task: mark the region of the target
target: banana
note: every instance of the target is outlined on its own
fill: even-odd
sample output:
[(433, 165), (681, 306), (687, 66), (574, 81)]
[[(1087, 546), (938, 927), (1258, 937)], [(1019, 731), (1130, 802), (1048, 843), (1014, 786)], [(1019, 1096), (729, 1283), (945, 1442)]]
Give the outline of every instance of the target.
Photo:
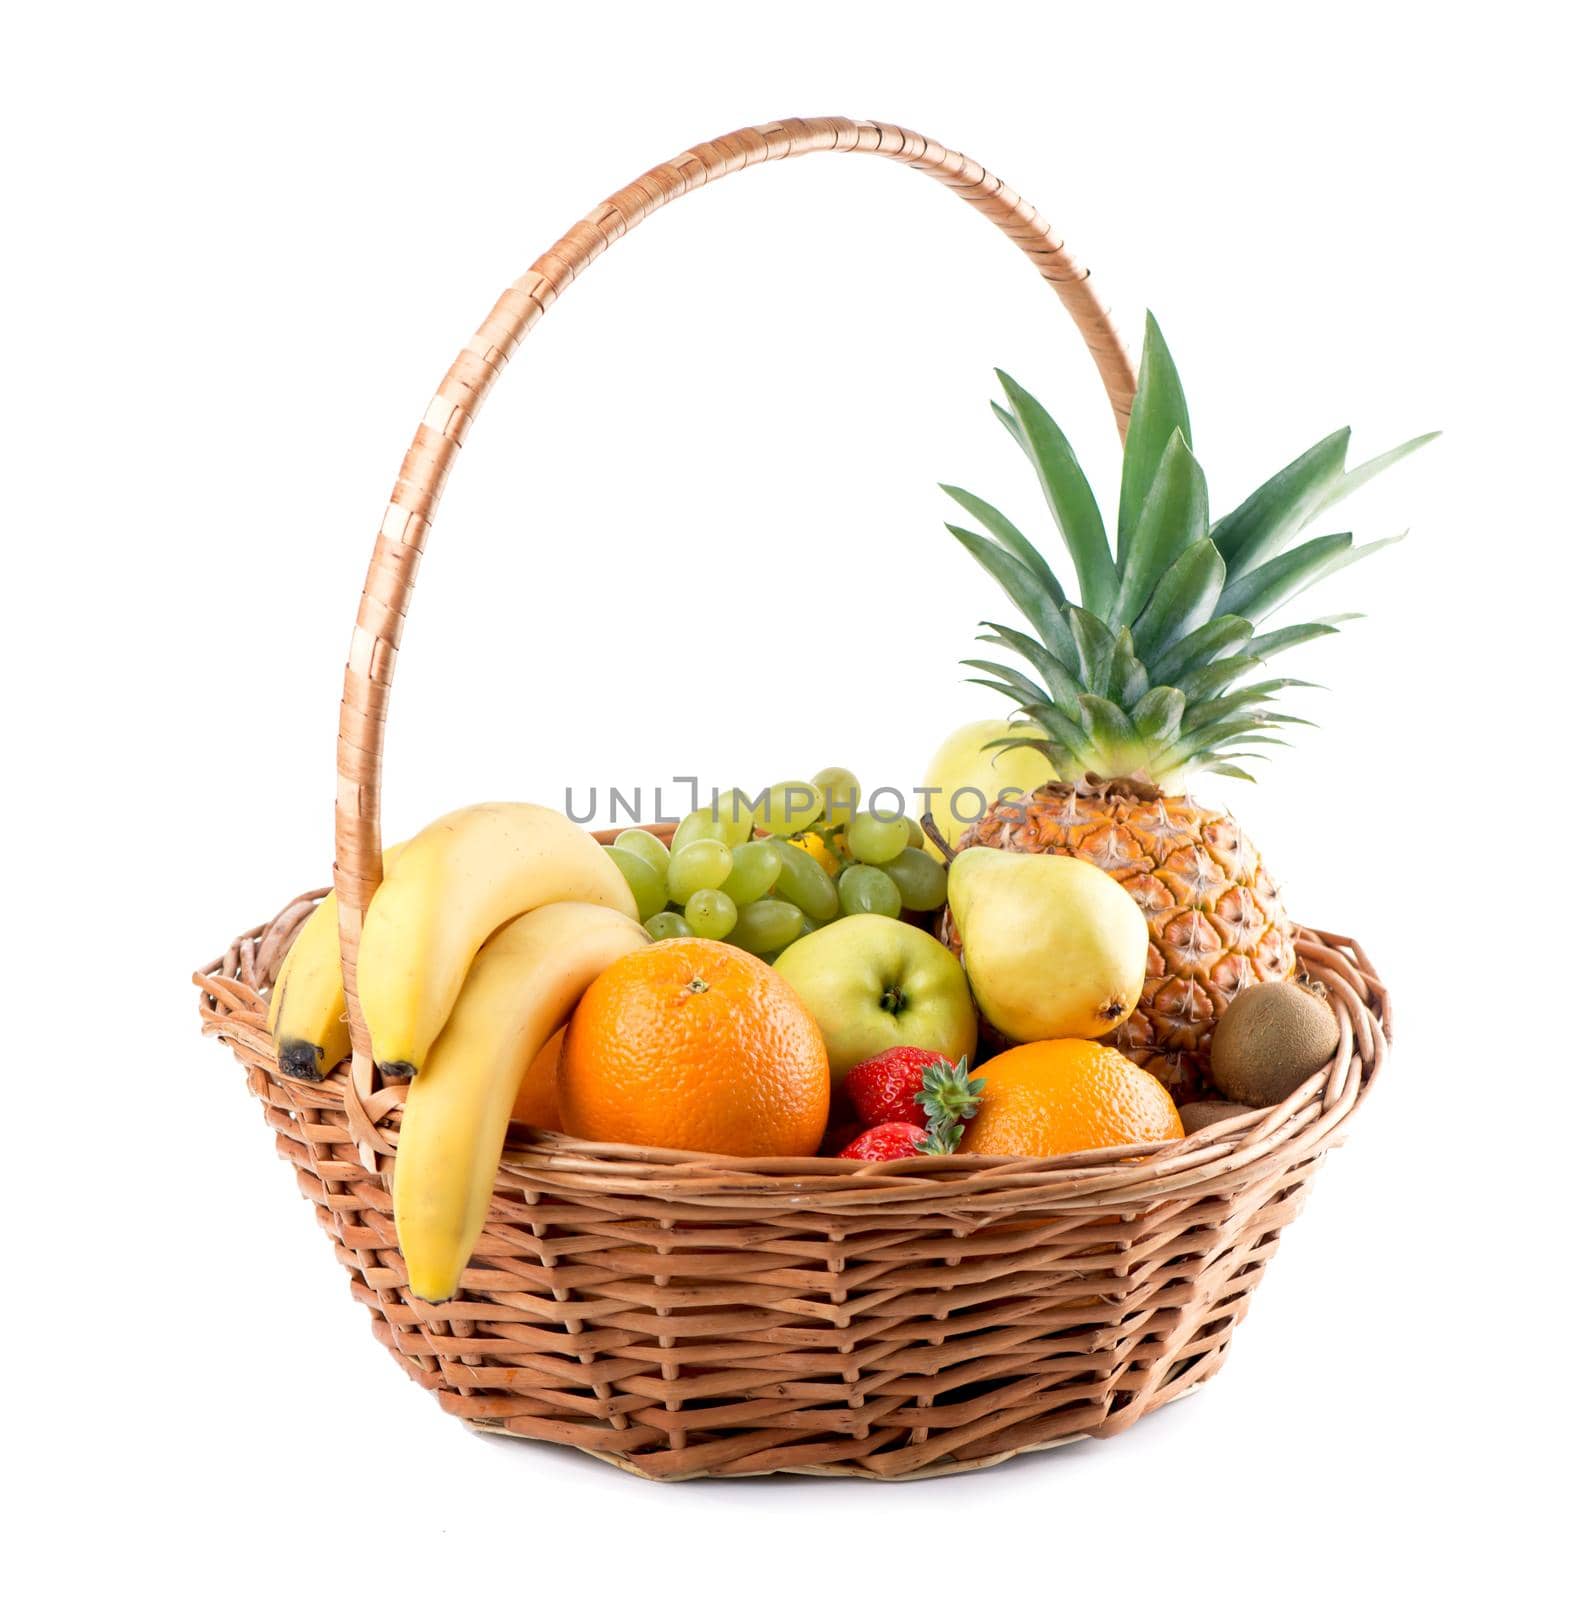
[(358, 991), (376, 1063), (392, 1076), (409, 1077), (420, 1071), (459, 994), (471, 962), (486, 939), (510, 919), (551, 902), (578, 901), (609, 907), (636, 921), (637, 906), (623, 876), (602, 847), (561, 813), (526, 803), (491, 803), (465, 808), (442, 817), (413, 837), (374, 895), (364, 924), (357, 965)]
[[(341, 971), (336, 900), (333, 890), (303, 923), (281, 967), (271, 995), (268, 1020), (280, 1070), (290, 1077), (308, 1080), (322, 1079), (351, 1052), (346, 1000)], [(405, 847), (397, 844), (386, 849), (383, 859), (387, 872)]]
[(644, 928), (619, 910), (583, 903), (555, 903), (525, 913), (500, 928), (480, 949), (424, 1068), (408, 1090), (398, 1142), (393, 1186), (396, 1228), (413, 1292), (427, 1302), (451, 1300), (484, 1224), (512, 1108), (522, 1076), (544, 1043), (565, 1023), (587, 986), (617, 958), (650, 942)]

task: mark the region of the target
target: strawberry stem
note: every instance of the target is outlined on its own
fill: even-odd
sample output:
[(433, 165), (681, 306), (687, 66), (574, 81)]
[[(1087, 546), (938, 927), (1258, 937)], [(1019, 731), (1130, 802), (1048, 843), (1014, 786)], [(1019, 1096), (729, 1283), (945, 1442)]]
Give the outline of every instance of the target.
[(920, 1148), (922, 1154), (950, 1154), (955, 1152), (962, 1139), (964, 1123), (977, 1113), (983, 1089), (983, 1079), (969, 1079), (966, 1055), (953, 1066), (941, 1064), (924, 1068), (922, 1088), (914, 1097), (928, 1117), (927, 1136)]
[(919, 1141), (918, 1150), (919, 1155), (950, 1155), (956, 1153), (961, 1139), (963, 1130), (960, 1122), (948, 1125), (931, 1122), (925, 1136)]

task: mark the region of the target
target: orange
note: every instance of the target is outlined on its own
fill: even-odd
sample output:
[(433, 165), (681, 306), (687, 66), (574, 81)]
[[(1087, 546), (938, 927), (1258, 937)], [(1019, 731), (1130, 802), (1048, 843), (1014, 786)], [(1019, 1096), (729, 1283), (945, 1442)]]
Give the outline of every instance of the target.
[(533, 1059), (522, 1079), (511, 1114), (511, 1120), (551, 1131), (562, 1131), (558, 1105), (556, 1073), (565, 1030), (561, 1029), (554, 1034)]
[(568, 1027), (559, 1066), (559, 1103), (564, 1130), (588, 1140), (743, 1156), (802, 1156), (816, 1153), (826, 1125), (830, 1091), (828, 1058), (818, 1025), (789, 983), (758, 958), (732, 946), (701, 938), (664, 939), (616, 960), (587, 989)]
[(984, 1086), (978, 1113), (966, 1125), (960, 1148), (963, 1153), (1050, 1156), (1103, 1147), (1179, 1139), (1185, 1135), (1174, 1103), (1162, 1083), (1114, 1049), (1089, 1040), (1066, 1039), (1037, 1042), (1013, 1048), (975, 1069)]

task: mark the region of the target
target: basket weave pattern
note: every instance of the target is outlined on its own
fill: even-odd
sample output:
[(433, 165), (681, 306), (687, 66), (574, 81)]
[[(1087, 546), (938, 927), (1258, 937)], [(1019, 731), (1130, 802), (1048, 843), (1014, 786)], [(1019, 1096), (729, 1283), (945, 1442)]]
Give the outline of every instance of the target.
[(1336, 1058), (1280, 1105), (1215, 1125), (1184, 1141), (1049, 1159), (919, 1158), (875, 1168), (827, 1159), (742, 1159), (591, 1143), (515, 1128), (502, 1160), (484, 1233), (452, 1303), (432, 1307), (412, 1297), (394, 1229), (390, 1184), (406, 1085), (378, 1080), (356, 996), (356, 960), (364, 914), (380, 879), (384, 723), (408, 603), (445, 481), (477, 410), (522, 339), (582, 270), (647, 216), (693, 189), (764, 162), (823, 151), (879, 154), (936, 178), (1000, 227), (1051, 285), (1082, 334), (1123, 435), (1136, 385), (1127, 354), (1089, 280), (1038, 212), (973, 160), (904, 128), (832, 117), (763, 124), (694, 147), (602, 201), (506, 291), (446, 374), (405, 456), (370, 559), (344, 680), (338, 748), (335, 881), (353, 1057), (320, 1084), (277, 1076), (266, 1020), (268, 989), (297, 930), (325, 890), (300, 897), (197, 977), (203, 1030), (230, 1043), (382, 1343), (447, 1409), (476, 1427), (572, 1445), (651, 1478), (805, 1471), (894, 1479), (972, 1469), (1024, 1450), (1118, 1432), (1214, 1373), (1280, 1235), (1385, 1057), (1389, 1001), (1366, 957), (1346, 939), (1301, 933), (1300, 964), (1326, 984), (1342, 1030)]

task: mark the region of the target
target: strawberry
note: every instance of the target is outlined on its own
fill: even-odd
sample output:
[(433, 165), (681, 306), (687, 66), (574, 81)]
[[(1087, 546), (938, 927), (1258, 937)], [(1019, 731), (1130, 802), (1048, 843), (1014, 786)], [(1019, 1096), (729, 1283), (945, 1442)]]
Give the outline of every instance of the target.
[(919, 1147), (928, 1139), (924, 1129), (910, 1122), (888, 1122), (868, 1129), (839, 1151), (838, 1158), (876, 1162), (883, 1162), (909, 1158), (923, 1153)]
[(942, 1054), (908, 1046), (891, 1048), (850, 1069), (843, 1083), (846, 1099), (867, 1128), (854, 1139), (844, 1127), (840, 1135), (827, 1135), (825, 1148), (838, 1147), (838, 1158), (882, 1162), (922, 1155), (947, 1155), (958, 1149), (965, 1121), (977, 1113), (983, 1080), (969, 1079), (966, 1058), (954, 1065)]
[[(963, 1133), (963, 1122), (955, 1114), (932, 1117), (925, 1129), (912, 1123), (895, 1121), (879, 1124), (864, 1131), (839, 1151), (838, 1158), (882, 1162), (925, 1156), (951, 1155), (958, 1149)], [(976, 1084), (971, 1096), (971, 1108), (963, 1114), (971, 1116), (977, 1108)], [(948, 1073), (959, 1069), (945, 1068)], [(965, 1079), (965, 1066), (960, 1069)]]
[(909, 1123), (921, 1129), (927, 1126), (930, 1117), (918, 1099), (923, 1090), (925, 1069), (932, 1066), (950, 1067), (950, 1061), (941, 1053), (911, 1046), (898, 1046), (886, 1050), (851, 1068), (844, 1081), (845, 1090), (859, 1121), (864, 1127), (872, 1128), (885, 1123)]

